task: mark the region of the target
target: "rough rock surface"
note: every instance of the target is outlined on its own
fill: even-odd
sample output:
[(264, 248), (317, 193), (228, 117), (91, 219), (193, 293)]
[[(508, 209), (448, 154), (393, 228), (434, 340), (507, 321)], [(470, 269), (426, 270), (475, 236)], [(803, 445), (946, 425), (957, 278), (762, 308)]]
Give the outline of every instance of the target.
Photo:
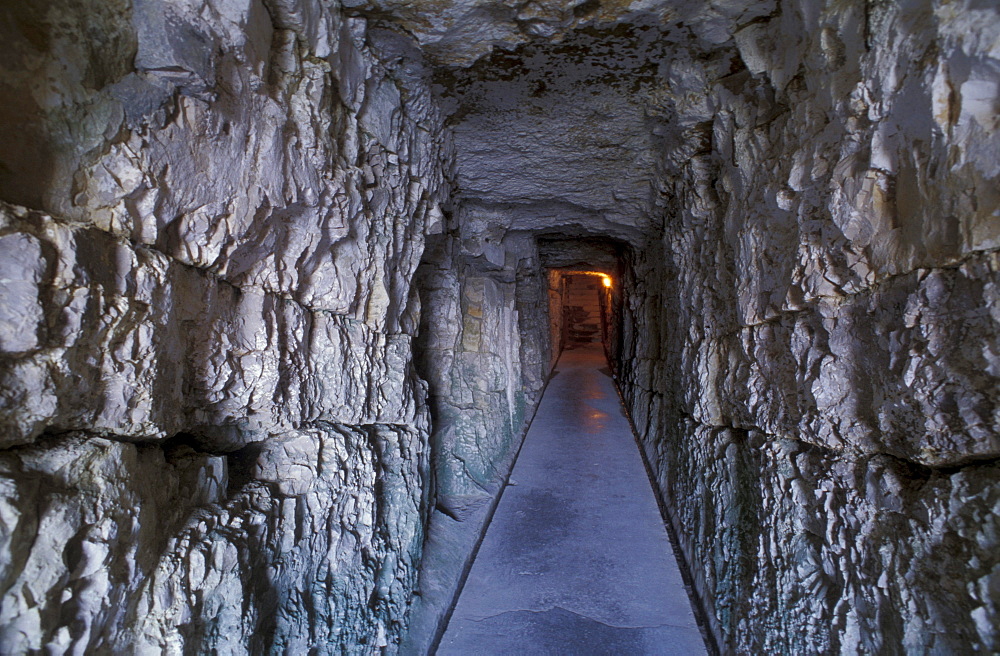
[(541, 269), (537, 250), (532, 239), (513, 234), (498, 243), (477, 229), (488, 224), (463, 208), (444, 234), (430, 241), (416, 280), (421, 295), (422, 317), (420, 334), (415, 346), (418, 369), (429, 385), (428, 399), (433, 423), (431, 448), (434, 477), (433, 508), (419, 586), (419, 599), (404, 649), (405, 653), (426, 653), (443, 625), (481, 534), (485, 529), (516, 456), (550, 368), (548, 278)]
[(71, 433), (40, 444), (8, 450), (0, 458), (4, 494), (2, 547), (16, 557), (0, 561), (6, 591), (0, 609), (3, 619), (0, 647), (8, 655), (43, 650), (50, 653), (185, 653), (217, 650), (222, 653), (321, 652), (379, 653), (398, 638), (416, 576), (422, 538), (420, 491), (428, 471), (420, 431), (400, 426), (376, 425), (356, 427), (320, 424), (315, 428), (283, 434), (230, 457), (202, 453), (181, 442), (166, 447), (130, 444)]
[(666, 68), (679, 97), (669, 118), (675, 147), (665, 151), (662, 166), (670, 197), (663, 235), (633, 256), (619, 366), (624, 390), (722, 648), (741, 653), (993, 652), (1000, 647), (1000, 560), (996, 518), (1000, 512), (997, 459), (1000, 454), (1000, 259), (1000, 217), (995, 192), (1000, 156), (996, 85), (1000, 69), (997, 10), (974, 3), (851, 4), (796, 2), (736, 33), (734, 51), (706, 63), (681, 54)]
[(859, 1), (501, 0), (57, 0), (0, 7), (0, 142), (0, 652), (82, 652), (138, 645), (153, 651), (376, 653), (430, 644), (492, 506), (561, 341), (565, 287), (556, 268), (612, 274), (606, 345), (715, 635), (723, 651), (755, 653), (989, 652), (998, 650), (1000, 457), (1000, 10), (981, 0)]
[(499, 51), (468, 69), (446, 69), (434, 75), (454, 129), (458, 198), (467, 206), (478, 208), (495, 232), (514, 230), (565, 235), (593, 235), (638, 243), (656, 223), (654, 208), (658, 201), (656, 135), (650, 131), (649, 114), (661, 102), (655, 74), (671, 45), (665, 33), (656, 26), (643, 24), (612, 29), (587, 29), (557, 43), (527, 44), (513, 52)]
[(738, 27), (775, 11), (774, 0), (753, 0), (746, 2), (719, 0), (524, 0), (509, 2), (502, 0), (437, 0), (430, 2), (416, 0), (346, 0), (345, 5), (368, 11), (374, 10), (391, 14), (394, 20), (416, 38), (433, 62), (443, 66), (470, 65), (496, 48), (511, 49), (524, 44), (542, 41), (559, 42), (589, 28), (651, 20), (672, 27), (678, 32), (710, 47), (727, 42)]
[(406, 39), (324, 3), (257, 0), (111, 3), (68, 1), (3, 8), (4, 62), (0, 85), (15, 102), (4, 109), (2, 137), (15, 145), (0, 155), (0, 196), (22, 204), (0, 206), (0, 432), (3, 496), (3, 547), (0, 551), (0, 649), (3, 653), (120, 651), (256, 653), (379, 653), (399, 642), (416, 582), (431, 487), (426, 392), (411, 363), (419, 309), (412, 283), (426, 235), (440, 230), (451, 153), (418, 53)]

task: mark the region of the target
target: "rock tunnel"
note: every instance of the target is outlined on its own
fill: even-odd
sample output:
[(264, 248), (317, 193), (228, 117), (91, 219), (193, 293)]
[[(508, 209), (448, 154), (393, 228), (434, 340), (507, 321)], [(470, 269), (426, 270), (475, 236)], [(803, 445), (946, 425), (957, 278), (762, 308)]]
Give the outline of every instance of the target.
[(722, 654), (995, 653), (1000, 639), (1000, 8), (982, 0), (439, 0), (32, 0), (0, 4), (0, 387), (0, 653), (423, 654), (433, 650), (559, 355), (569, 341), (601, 340), (712, 645)]

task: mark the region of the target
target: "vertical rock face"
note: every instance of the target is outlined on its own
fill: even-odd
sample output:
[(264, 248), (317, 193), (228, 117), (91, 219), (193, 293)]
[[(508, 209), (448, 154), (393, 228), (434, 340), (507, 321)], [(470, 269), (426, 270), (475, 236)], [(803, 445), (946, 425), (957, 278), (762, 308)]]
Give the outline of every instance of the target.
[(420, 599), (404, 649), (405, 653), (423, 653), (430, 649), (457, 592), (476, 545), (509, 474), (550, 367), (547, 277), (541, 269), (535, 242), (529, 238), (488, 229), (489, 223), (472, 211), (462, 207), (449, 222), (445, 233), (430, 240), (416, 280), (422, 308), (420, 336), (415, 345), (418, 370), (429, 386), (429, 403), (432, 419), (431, 451), (434, 478), (433, 507), (420, 582)]
[(999, 162), (997, 10), (973, 3), (851, 4), (796, 2), (734, 34), (735, 51), (706, 62), (679, 56), (666, 69), (676, 97), (667, 123), (681, 147), (665, 152), (663, 170), (671, 198), (664, 234), (633, 258), (621, 369), (625, 393), (723, 649), (741, 653), (991, 652), (999, 648), (1000, 550), (996, 525), (1000, 504), (1000, 347), (997, 175)]
[(430, 479), (427, 397), (411, 363), (419, 307), (411, 286), (426, 235), (440, 220), (450, 153), (417, 53), (407, 40), (324, 3), (251, 0), (165, 3), (126, 3), (58, 2), (3, 9), (5, 56), (0, 85), (15, 102), (4, 109), (3, 138), (16, 146), (0, 154), (0, 197), (22, 204), (0, 206), (0, 444), (3, 527), (0, 531), (0, 652), (155, 651), (376, 653), (398, 642), (416, 580)]
[(215, 649), (228, 653), (349, 649), (375, 653), (397, 639), (415, 579), (422, 538), (420, 490), (427, 465), (420, 431), (382, 424), (357, 427), (318, 424), (315, 428), (281, 434), (234, 458), (206, 454), (181, 443), (165, 447), (129, 444), (81, 434), (65, 434), (56, 443), (11, 449), (2, 455), (6, 553), (2, 574), (9, 588), (3, 600), (5, 653), (22, 653), (43, 648), (58, 653), (86, 648), (94, 651), (177, 653)]
[[(421, 369), (432, 388), (430, 401), (435, 421), (435, 445), (440, 456), (436, 467), (438, 508), (460, 516), (463, 504), (476, 502), (484, 493), (493, 496), (504, 479), (502, 463), (509, 462), (528, 408), (533, 404), (541, 387), (544, 363), (548, 360), (546, 344), (547, 324), (523, 326), (516, 302), (526, 294), (518, 285), (539, 286), (537, 272), (527, 268), (518, 280), (517, 270), (481, 271), (472, 263), (454, 264), (450, 258), (463, 256), (460, 252), (443, 253), (435, 248), (428, 255), (442, 255), (423, 275), (421, 287), (426, 294), (424, 342), (420, 345)], [(530, 255), (526, 267), (533, 263)]]

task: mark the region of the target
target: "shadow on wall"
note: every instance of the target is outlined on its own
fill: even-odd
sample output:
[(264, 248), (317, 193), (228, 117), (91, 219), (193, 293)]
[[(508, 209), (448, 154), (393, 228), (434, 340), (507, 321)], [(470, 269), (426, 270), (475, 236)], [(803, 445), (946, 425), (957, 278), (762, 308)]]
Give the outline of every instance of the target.
[(122, 110), (105, 89), (131, 71), (136, 51), (136, 39), (129, 21), (120, 19), (132, 11), (128, 0), (62, 0), (56, 3), (6, 2), (0, 4), (0, 43), (4, 43), (4, 69), (0, 79), (0, 94), (5, 100), (0, 106), (0, 143), (5, 144), (0, 154), (0, 198), (29, 207), (53, 210), (53, 199), (71, 199), (73, 175), (81, 161), (116, 135), (122, 123)]

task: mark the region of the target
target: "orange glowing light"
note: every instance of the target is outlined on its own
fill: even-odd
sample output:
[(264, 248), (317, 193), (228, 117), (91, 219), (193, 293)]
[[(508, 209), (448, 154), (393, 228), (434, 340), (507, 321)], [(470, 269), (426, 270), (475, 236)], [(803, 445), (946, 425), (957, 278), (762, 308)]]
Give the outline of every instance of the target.
[(609, 288), (612, 286), (612, 280), (610, 276), (604, 275), (603, 278), (603, 283), (604, 287)]

